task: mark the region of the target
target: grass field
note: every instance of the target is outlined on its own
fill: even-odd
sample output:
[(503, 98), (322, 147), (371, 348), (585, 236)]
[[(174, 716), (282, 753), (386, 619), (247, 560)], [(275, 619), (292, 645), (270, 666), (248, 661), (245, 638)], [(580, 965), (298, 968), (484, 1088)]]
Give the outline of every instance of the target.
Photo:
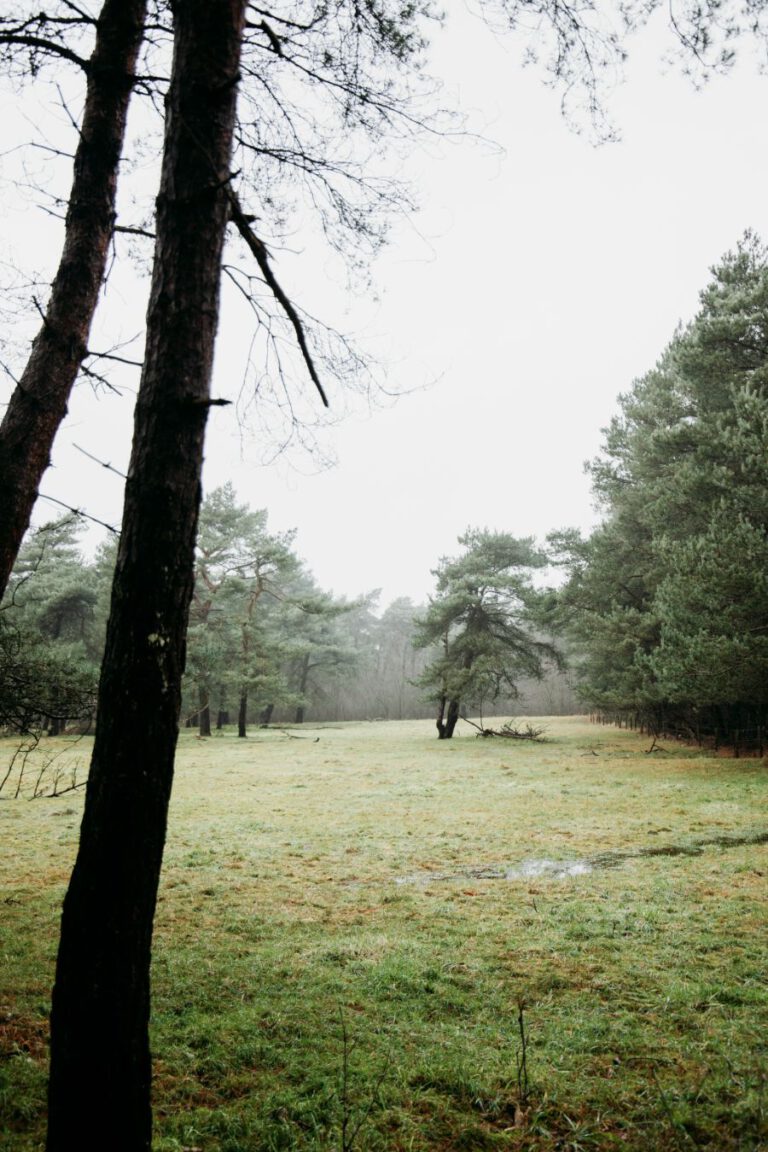
[[(153, 955), (156, 1147), (157, 1151), (375, 1150), (524, 1149), (749, 1150), (768, 1149), (768, 769), (763, 761), (719, 759), (674, 745), (648, 755), (648, 739), (574, 718), (546, 720), (548, 743), (479, 740), (466, 728), (451, 742), (438, 741), (430, 722), (359, 724), (264, 732), (240, 742), (230, 732), (202, 742), (185, 733), (181, 740)], [(75, 853), (82, 792), (51, 799), (1, 799), (2, 840), (0, 967), (0, 1148), (22, 1152), (43, 1147), (48, 1004), (61, 899)], [(81, 740), (63, 755), (87, 765), (89, 742)]]

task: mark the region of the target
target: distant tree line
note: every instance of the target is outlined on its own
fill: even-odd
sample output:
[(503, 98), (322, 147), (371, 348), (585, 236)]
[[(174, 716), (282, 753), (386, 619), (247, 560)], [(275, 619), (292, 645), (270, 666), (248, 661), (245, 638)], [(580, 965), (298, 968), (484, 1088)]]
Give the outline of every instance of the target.
[(183, 716), (206, 736), (213, 727), (237, 722), (239, 735), (245, 735), (248, 723), (302, 722), (306, 719), (402, 718), (422, 714), (425, 707), (413, 682), (425, 662), (410, 643), (416, 606), (408, 599), (395, 600), (384, 612), (377, 612), (378, 592), (370, 592), (351, 600), (324, 592), (293, 549), (294, 533), (270, 533), (265, 510), (254, 511), (238, 502), (231, 484), (213, 491), (202, 505), (196, 552), (196, 576), (190, 616)]
[[(451, 735), (462, 710), (568, 712), (577, 707), (551, 641), (556, 633), (571, 655), (582, 705), (605, 718), (710, 743), (761, 749), (768, 730), (768, 253), (758, 237), (748, 233), (714, 270), (695, 320), (678, 330), (656, 365), (619, 398), (619, 411), (605, 430), (602, 452), (587, 466), (605, 519), (587, 539), (572, 529), (550, 534), (548, 556), (531, 541), (473, 529), (460, 538), (463, 555), (439, 561), (435, 592), (426, 606), (400, 598), (381, 612), (376, 592), (349, 601), (324, 592), (295, 552), (293, 533), (270, 533), (266, 512), (238, 503), (231, 485), (212, 492), (202, 506), (198, 535), (181, 717), (205, 734), (217, 726), (236, 723), (241, 736), (255, 723), (421, 717), (437, 711), (439, 735)], [(88, 562), (79, 551), (77, 521), (71, 515), (30, 533), (18, 556), (0, 615), (0, 726), (23, 732), (37, 726), (56, 734), (67, 721), (87, 728), (93, 717), (116, 549), (108, 540)], [(555, 593), (534, 589), (531, 576), (552, 559), (566, 570), (565, 584)]]
[[(271, 532), (266, 512), (239, 502), (231, 484), (211, 492), (202, 505), (196, 549), (195, 579), (188, 632), (181, 722), (204, 735), (235, 724), (241, 737), (254, 725), (319, 720), (402, 719), (431, 717), (442, 691), (451, 608), (440, 592), (429, 607), (399, 597), (382, 610), (376, 590), (350, 600), (324, 592), (294, 550), (294, 533)], [(93, 721), (116, 549), (114, 537), (105, 541), (89, 561), (79, 549), (80, 523), (72, 514), (32, 531), (23, 543), (0, 615), (0, 726), (15, 732), (45, 731), (55, 736), (67, 725), (88, 731)], [(493, 598), (497, 624), (507, 630), (507, 636), (486, 637), (491, 647), (473, 654), (471, 676), (465, 668), (448, 685), (458, 719), (458, 686), (463, 708), (485, 709), (487, 715), (510, 711), (519, 697), (532, 714), (573, 711), (574, 698), (565, 677), (550, 674), (541, 679), (536, 665), (518, 645), (513, 620), (502, 623), (519, 576), (502, 590), (499, 571), (492, 578), (492, 587), (475, 592), (487, 611)], [(465, 538), (482, 545), (473, 566), (487, 564), (494, 540), (498, 556), (541, 564), (544, 557), (527, 541), (512, 544), (514, 555), (508, 554), (509, 537), (477, 532)], [(451, 637), (451, 654), (466, 663), (469, 641)], [(466, 560), (441, 563), (449, 579), (472, 566)], [(489, 679), (489, 661), (497, 668)]]
[(758, 238), (749, 232), (714, 270), (694, 321), (678, 330), (653, 369), (640, 378), (619, 401), (619, 411), (605, 430), (602, 450), (589, 466), (594, 492), (605, 514), (601, 526), (586, 540), (574, 531), (559, 532), (549, 539), (568, 576), (559, 598), (559, 622), (577, 651), (580, 692), (588, 707), (608, 718), (705, 742), (762, 750), (768, 731), (768, 253)]
[[(255, 723), (436, 717), (440, 737), (450, 737), (463, 711), (550, 713), (589, 709), (601, 717), (710, 744), (762, 750), (768, 734), (768, 252), (751, 232), (715, 268), (694, 321), (678, 330), (655, 366), (622, 395), (598, 456), (587, 466), (605, 519), (588, 538), (569, 528), (549, 535), (547, 552), (510, 534), (471, 530), (459, 539), (463, 554), (438, 562), (435, 592), (426, 606), (399, 598), (381, 612), (376, 591), (349, 601), (324, 592), (294, 550), (294, 533), (272, 533), (265, 512), (239, 503), (231, 484), (213, 491), (203, 503), (198, 530), (181, 717), (204, 735), (226, 724), (236, 724), (241, 736)], [(56, 734), (67, 721), (86, 727), (93, 718), (116, 548), (109, 540), (86, 562), (79, 551), (77, 521), (66, 517), (29, 534), (19, 554), (0, 614), (0, 726), (24, 733), (36, 725)], [(566, 581), (556, 592), (535, 587), (534, 574), (553, 561), (563, 567)], [(581, 703), (577, 704), (552, 639), (568, 651)]]

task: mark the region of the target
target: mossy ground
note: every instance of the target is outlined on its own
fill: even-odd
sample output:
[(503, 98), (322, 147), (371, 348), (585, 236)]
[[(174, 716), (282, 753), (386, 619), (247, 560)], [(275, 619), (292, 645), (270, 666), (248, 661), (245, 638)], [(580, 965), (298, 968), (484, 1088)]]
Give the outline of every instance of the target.
[[(676, 745), (648, 755), (646, 738), (570, 718), (546, 720), (548, 744), (477, 739), (468, 728), (451, 742), (439, 742), (427, 721), (308, 727), (297, 740), (273, 729), (240, 742), (230, 731), (203, 742), (186, 733), (181, 738), (155, 938), (153, 1037), (157, 1152), (355, 1149), (361, 1150), (516, 1149), (755, 1150), (768, 1148), (768, 844), (741, 843), (768, 831), (768, 769), (761, 761), (717, 759)], [(0, 1148), (31, 1152), (43, 1143), (48, 1005), (61, 900), (75, 852), (82, 792), (49, 799), (0, 801), (3, 841), (0, 946)], [(520, 866), (542, 860), (570, 865), (609, 852), (623, 854), (612, 866), (570, 875)], [(644, 848), (692, 847), (716, 839), (696, 855), (627, 855)], [(520, 1005), (527, 1044), (527, 1080), (521, 1071)], [(87, 740), (63, 753), (87, 764)]]

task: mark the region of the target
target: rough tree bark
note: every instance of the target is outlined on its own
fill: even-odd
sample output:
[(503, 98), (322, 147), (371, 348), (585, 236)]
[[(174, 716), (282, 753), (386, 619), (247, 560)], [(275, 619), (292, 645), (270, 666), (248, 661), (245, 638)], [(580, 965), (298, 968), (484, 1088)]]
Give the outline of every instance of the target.
[(221, 252), (228, 215), (228, 182), (245, 0), (176, 0), (174, 56), (167, 112), (163, 166), (157, 206), (157, 240), (147, 326), (147, 348), (135, 418), (134, 441), (101, 681), (96, 735), (77, 859), (64, 905), (52, 1009), (48, 1152), (147, 1152), (151, 1145), (150, 1060), (148, 1033), (152, 928), (171, 788), (199, 505), (204, 430), (210, 401), (209, 386), (218, 313)]
[(69, 396), (87, 350), (89, 332), (103, 280), (114, 224), (117, 177), (136, 62), (143, 35), (147, 0), (105, 0), (99, 17), (93, 54), (85, 66), (87, 77), (86, 99), (65, 225), (64, 246), (43, 323), (33, 343), (28, 363), (11, 397), (0, 430), (0, 489), (3, 501), (3, 515), (0, 519), (0, 598), (4, 592), (37, 496), (39, 481), (48, 465), (54, 437), (66, 413)]
[[(438, 731), (439, 739), (451, 739), (460, 716), (461, 699), (457, 697), (449, 697), (445, 694), (440, 698), (438, 716), (436, 724)], [(474, 655), (471, 650), (465, 652), (462, 661), (462, 669), (466, 672), (470, 671), (474, 662)]]
[(439, 701), (438, 716), (436, 722), (436, 726), (438, 731), (439, 739), (451, 739), (459, 718), (460, 708), (460, 699), (449, 699), (445, 696), (442, 696)]

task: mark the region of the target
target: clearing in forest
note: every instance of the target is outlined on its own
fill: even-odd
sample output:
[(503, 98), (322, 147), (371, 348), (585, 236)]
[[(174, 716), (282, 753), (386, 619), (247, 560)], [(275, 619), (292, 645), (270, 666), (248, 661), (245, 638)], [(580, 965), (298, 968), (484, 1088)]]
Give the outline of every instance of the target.
[[(337, 725), (262, 731), (243, 741), (229, 731), (205, 741), (182, 735), (156, 926), (153, 972), (156, 1152), (296, 1150), (607, 1149), (761, 1150), (768, 1140), (768, 880), (768, 772), (763, 761), (722, 759), (674, 744), (648, 755), (648, 738), (574, 718), (546, 718), (547, 743), (478, 738), (463, 724), (452, 741), (440, 741), (427, 721)], [(74, 857), (83, 792), (45, 799), (0, 799), (3, 844), (0, 937), (0, 1148), (22, 1152), (43, 1148), (47, 1018), (61, 900)], [(47, 741), (39, 755), (62, 750), (58, 768), (88, 765), (89, 742)], [(0, 757), (8, 761), (12, 742), (1, 742)]]

